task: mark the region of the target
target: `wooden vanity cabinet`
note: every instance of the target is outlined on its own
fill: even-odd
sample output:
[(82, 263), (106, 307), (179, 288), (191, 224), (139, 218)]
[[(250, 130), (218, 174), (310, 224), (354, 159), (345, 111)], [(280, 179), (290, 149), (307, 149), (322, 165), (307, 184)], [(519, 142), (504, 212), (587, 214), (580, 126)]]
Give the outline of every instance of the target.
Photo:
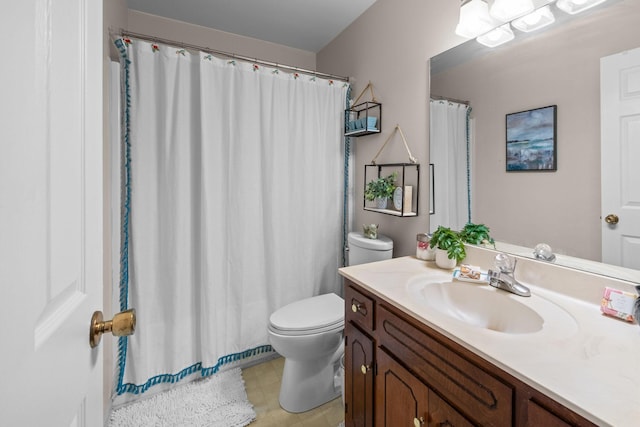
[(446, 426), (588, 426), (596, 425), (534, 389), (470, 351), (370, 293), (345, 278), (345, 419), (347, 427)]

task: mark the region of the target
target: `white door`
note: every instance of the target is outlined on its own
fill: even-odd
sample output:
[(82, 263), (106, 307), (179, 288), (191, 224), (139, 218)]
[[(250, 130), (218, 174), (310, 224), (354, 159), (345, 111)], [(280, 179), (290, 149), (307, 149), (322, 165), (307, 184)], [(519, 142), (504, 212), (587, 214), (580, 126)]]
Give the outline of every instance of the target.
[(102, 346), (92, 350), (89, 345), (89, 324), (93, 310), (102, 310), (102, 97), (102, 0), (18, 0), (3, 3), (0, 15), (3, 54), (0, 67), (0, 272), (0, 426), (103, 426)]
[(640, 269), (640, 48), (601, 58), (601, 124), (602, 240), (602, 254), (603, 262), (636, 269)]

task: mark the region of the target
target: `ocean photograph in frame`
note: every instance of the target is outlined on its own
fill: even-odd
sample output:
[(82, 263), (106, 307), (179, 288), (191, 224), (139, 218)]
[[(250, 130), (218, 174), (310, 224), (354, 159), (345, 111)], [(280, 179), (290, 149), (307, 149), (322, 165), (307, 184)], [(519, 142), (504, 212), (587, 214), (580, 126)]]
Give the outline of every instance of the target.
[(556, 128), (557, 106), (553, 105), (545, 107), (507, 114), (506, 119), (506, 171), (557, 171), (557, 158), (556, 154), (557, 144), (557, 132)]

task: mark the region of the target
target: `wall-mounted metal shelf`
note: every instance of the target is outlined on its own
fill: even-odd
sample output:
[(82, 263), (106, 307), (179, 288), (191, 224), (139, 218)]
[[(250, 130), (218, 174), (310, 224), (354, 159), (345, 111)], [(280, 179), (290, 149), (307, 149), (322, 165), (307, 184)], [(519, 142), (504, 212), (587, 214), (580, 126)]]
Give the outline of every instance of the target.
[(364, 204), (364, 210), (402, 217), (414, 217), (418, 216), (419, 196), (420, 165), (416, 163), (396, 163), (392, 164), (375, 164), (365, 165), (364, 177), (365, 187), (365, 191), (367, 183), (375, 179), (388, 176), (395, 172), (397, 173), (396, 184), (396, 189), (393, 196), (389, 199), (384, 207), (376, 205), (376, 201), (368, 201), (363, 196)]
[(345, 110), (344, 135), (352, 137), (358, 137), (371, 134), (377, 134), (381, 132), (381, 121), (382, 117), (381, 112), (381, 103), (367, 101)]

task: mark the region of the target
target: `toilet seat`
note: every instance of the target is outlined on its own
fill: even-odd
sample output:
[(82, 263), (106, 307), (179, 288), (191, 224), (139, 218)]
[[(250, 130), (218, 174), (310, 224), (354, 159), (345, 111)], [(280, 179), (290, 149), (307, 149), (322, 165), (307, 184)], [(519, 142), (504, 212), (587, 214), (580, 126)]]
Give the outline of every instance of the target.
[(333, 331), (344, 327), (344, 300), (334, 293), (330, 293), (309, 298), (297, 301), (287, 305), (274, 312), (270, 317), (269, 329), (273, 332), (282, 335), (293, 335), (295, 336), (316, 334), (329, 331)]

